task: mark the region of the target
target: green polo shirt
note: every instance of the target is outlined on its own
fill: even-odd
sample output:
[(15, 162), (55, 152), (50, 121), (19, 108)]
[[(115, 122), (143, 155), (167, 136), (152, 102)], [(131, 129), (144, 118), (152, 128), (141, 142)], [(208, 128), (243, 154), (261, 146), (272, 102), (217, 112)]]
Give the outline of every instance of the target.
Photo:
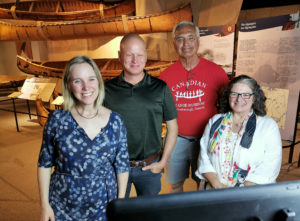
[(168, 121), (177, 118), (177, 110), (171, 93), (166, 83), (159, 79), (151, 76), (145, 71), (145, 76), (142, 81), (135, 85), (133, 85), (125, 81), (123, 76), (124, 72), (116, 78), (110, 80), (105, 83), (105, 98), (104, 105), (108, 108), (122, 115), (124, 120), (127, 131), (127, 138), (130, 160), (143, 160), (159, 152), (162, 147), (162, 140), (161, 136), (162, 132), (162, 120)]

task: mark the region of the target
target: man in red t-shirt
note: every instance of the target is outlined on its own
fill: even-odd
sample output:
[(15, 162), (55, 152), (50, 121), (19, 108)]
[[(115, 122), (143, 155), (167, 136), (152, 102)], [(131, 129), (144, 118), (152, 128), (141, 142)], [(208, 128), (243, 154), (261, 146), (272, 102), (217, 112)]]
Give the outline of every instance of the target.
[(221, 90), (228, 82), (228, 78), (224, 70), (216, 64), (198, 56), (197, 52), (199, 47), (199, 29), (192, 22), (182, 21), (175, 26), (173, 30), (174, 47), (179, 56), (179, 60), (168, 68), (160, 75), (160, 79), (164, 80), (168, 85), (175, 101), (178, 114), (178, 134), (177, 141), (167, 165), (167, 182), (171, 184), (171, 192), (182, 192), (185, 179), (189, 177), (190, 166), (192, 170), (192, 178), (199, 184), (200, 180), (194, 174), (197, 168), (197, 162), (200, 148), (199, 141), (206, 125), (209, 119), (217, 113), (216, 103)]

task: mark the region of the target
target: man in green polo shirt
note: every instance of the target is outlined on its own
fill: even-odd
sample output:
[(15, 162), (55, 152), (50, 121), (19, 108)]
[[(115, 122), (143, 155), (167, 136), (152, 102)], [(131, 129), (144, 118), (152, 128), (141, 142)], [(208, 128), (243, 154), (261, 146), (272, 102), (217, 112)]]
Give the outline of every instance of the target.
[[(166, 165), (168, 159), (176, 142), (177, 134), (177, 114), (176, 107), (169, 89), (166, 83), (159, 79), (149, 75), (144, 69), (147, 59), (146, 47), (144, 41), (139, 35), (131, 33), (124, 36), (120, 44), (119, 59), (123, 67), (121, 75), (105, 83), (106, 90), (105, 103), (107, 107), (123, 116), (127, 132), (127, 138), (131, 169), (127, 187), (126, 196), (129, 197), (131, 186), (133, 182), (138, 196), (149, 196), (158, 195), (161, 189), (161, 172)], [(162, 132), (162, 120), (166, 121), (167, 129), (163, 153), (161, 156), (162, 142), (161, 136)]]

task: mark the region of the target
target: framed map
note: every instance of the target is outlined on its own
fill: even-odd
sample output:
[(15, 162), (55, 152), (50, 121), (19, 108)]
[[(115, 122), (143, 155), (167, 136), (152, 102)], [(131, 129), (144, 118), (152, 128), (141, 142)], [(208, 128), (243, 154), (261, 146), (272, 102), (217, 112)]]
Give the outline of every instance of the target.
[(273, 118), (277, 123), (280, 129), (284, 130), (285, 128), (286, 122), (286, 118), (288, 102), (289, 90), (287, 89), (274, 88), (266, 87), (262, 87), (262, 88), (267, 99), (266, 102), (267, 115)]

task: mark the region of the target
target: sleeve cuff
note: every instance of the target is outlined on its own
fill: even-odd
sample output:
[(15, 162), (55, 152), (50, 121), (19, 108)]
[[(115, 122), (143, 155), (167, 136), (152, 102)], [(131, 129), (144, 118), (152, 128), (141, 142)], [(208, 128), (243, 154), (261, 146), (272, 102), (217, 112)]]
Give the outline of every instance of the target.
[(276, 181), (276, 176), (269, 177), (258, 175), (252, 174), (248, 174), (248, 175), (245, 180), (248, 181), (258, 184), (264, 184), (275, 183)]

